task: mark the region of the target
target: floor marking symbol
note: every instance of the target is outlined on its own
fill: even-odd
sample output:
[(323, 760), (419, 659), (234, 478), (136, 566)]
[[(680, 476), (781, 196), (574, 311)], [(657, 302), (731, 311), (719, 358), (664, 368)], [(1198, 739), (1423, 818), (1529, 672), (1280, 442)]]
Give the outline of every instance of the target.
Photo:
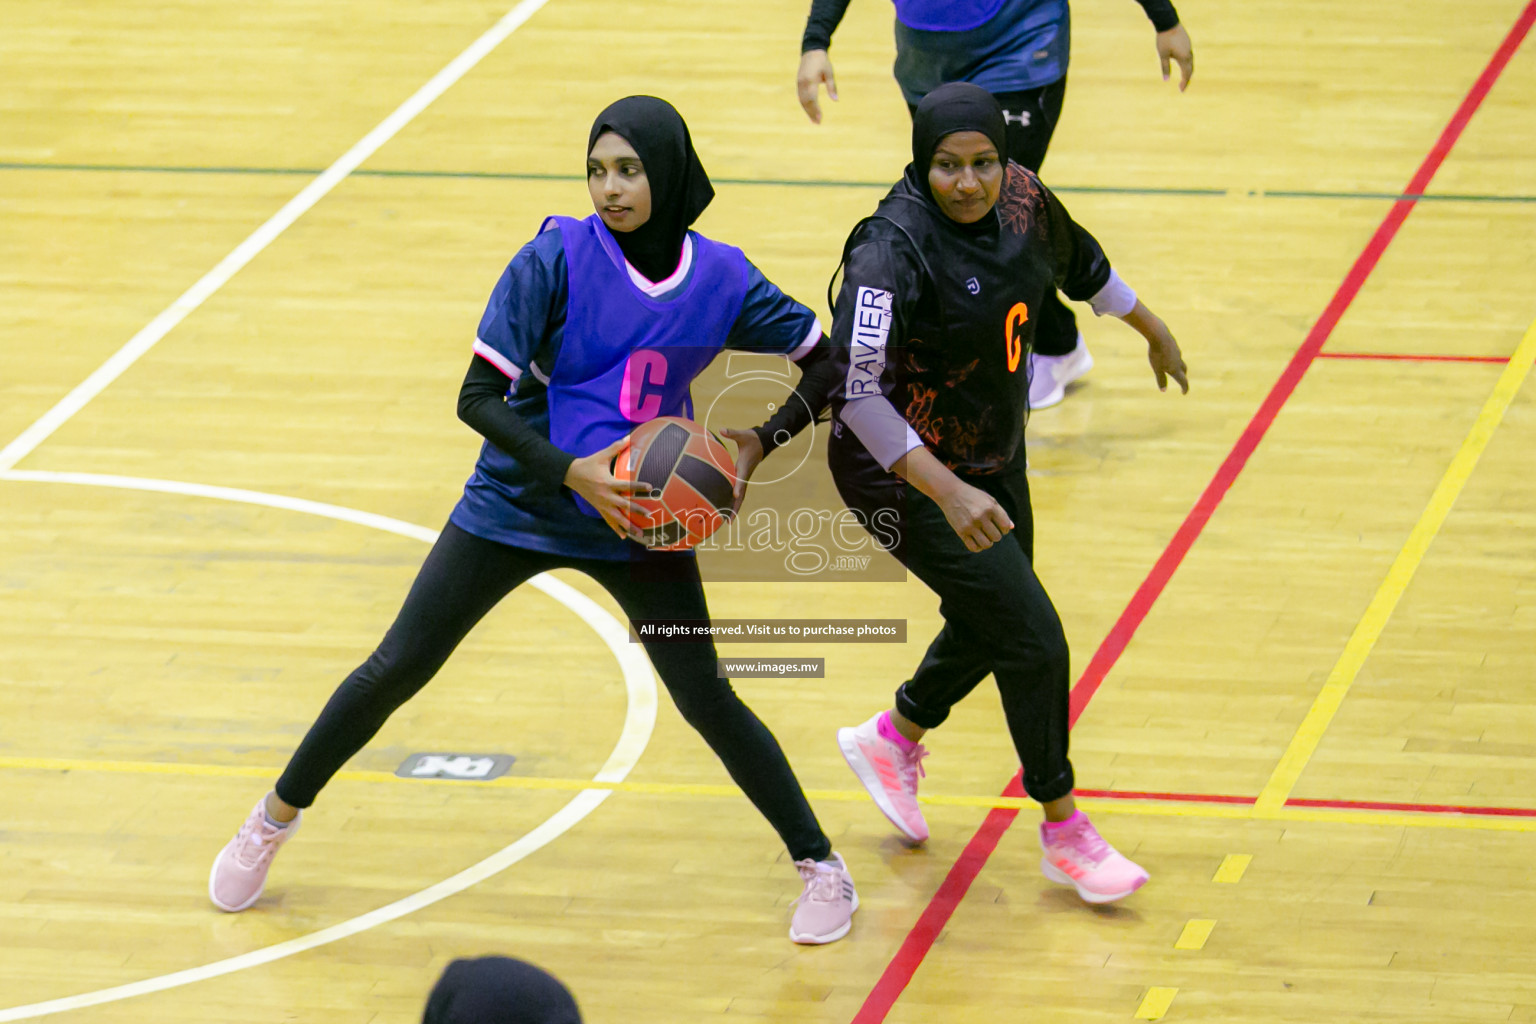
[(1158, 1020), (1167, 1012), (1178, 992), (1178, 988), (1170, 987), (1151, 987), (1135, 1013), (1135, 1019), (1152, 1021)]
[(1338, 660), (1256, 802), (1255, 810), (1269, 813), (1284, 806), (1414, 576), (1536, 360), (1536, 322), (1532, 323), (1507, 365), (1386, 576), (1354, 630)]
[(1229, 854), (1223, 860), (1214, 875), (1212, 881), (1216, 883), (1236, 884), (1241, 880), (1253, 858), (1251, 854)]
[(1217, 921), (1209, 919), (1191, 919), (1186, 924), (1175, 944), (1175, 949), (1184, 950), (1199, 950), (1204, 947), (1212, 932)]

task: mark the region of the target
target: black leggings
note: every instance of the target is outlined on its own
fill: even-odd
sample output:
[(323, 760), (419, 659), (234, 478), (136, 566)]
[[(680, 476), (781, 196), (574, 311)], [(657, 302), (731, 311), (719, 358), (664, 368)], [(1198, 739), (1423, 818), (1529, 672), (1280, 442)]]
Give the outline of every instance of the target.
[[(1007, 158), (1038, 174), (1063, 107), (1066, 84), (1065, 76), (1055, 82), (1031, 90), (994, 94), (1005, 115)], [(1061, 356), (1070, 353), (1077, 344), (1078, 328), (1074, 312), (1061, 301), (1059, 293), (1052, 289), (1042, 306), (1036, 321), (1032, 351), (1042, 356)], [(909, 111), (915, 113), (915, 107), (909, 105)]]
[[(572, 558), (508, 546), (474, 536), (449, 523), (428, 555), (395, 621), (374, 653), (338, 687), (298, 748), (275, 787), (279, 798), (296, 807), (308, 807), (339, 768), (369, 741), (397, 708), (417, 693), (433, 677), (466, 634), (509, 592), (539, 572), (564, 567), (585, 572), (611, 593), (631, 619), (708, 619), (709, 615), (695, 559), (683, 555), (654, 555), (637, 562)], [(705, 738), (733, 779), (777, 831), (794, 859), (827, 859), (832, 849), (775, 737), (718, 673), (714, 642), (646, 644), (647, 653), (683, 717)]]
[(897, 477), (874, 467), (850, 430), (829, 442), (829, 462), (843, 500), (869, 523), (878, 509), (896, 509), (899, 541), (890, 552), (940, 597), (944, 626), (929, 647), (913, 676), (896, 690), (895, 705), (900, 714), (927, 730), (943, 724), (953, 707), (990, 673), (994, 676), (1001, 695), (1008, 727), (1024, 772), (1025, 792), (1042, 803), (1071, 794), (1075, 777), (1068, 757), (1070, 660), (1061, 620), (1032, 567), (1033, 523), (1023, 453), (999, 475), (962, 478), (997, 498), (1016, 528), (984, 552), (970, 553), (935, 503)]

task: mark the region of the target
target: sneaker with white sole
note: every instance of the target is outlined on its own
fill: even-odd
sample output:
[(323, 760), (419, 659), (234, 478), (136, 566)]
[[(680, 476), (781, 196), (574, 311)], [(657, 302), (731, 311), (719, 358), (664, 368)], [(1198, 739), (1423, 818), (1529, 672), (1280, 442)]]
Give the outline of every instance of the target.
[(1079, 811), (1063, 827), (1048, 829), (1044, 823), (1040, 828), (1040, 838), (1044, 854), (1041, 864), (1044, 875), (1054, 882), (1073, 886), (1084, 901), (1097, 904), (1113, 902), (1131, 894), (1148, 881), (1149, 874), (1138, 865), (1121, 855), (1100, 836), (1085, 814)]
[(928, 751), (917, 743), (910, 752), (880, 734), (879, 721), (883, 712), (857, 727), (838, 729), (838, 743), (845, 759), (879, 808), (894, 825), (913, 842), (925, 842), (929, 836), (929, 830), (917, 800), (918, 778), (926, 774), (921, 763)]
[(828, 861), (803, 860), (794, 862), (805, 884), (804, 892), (795, 902), (796, 908), (788, 935), (794, 942), (802, 944), (827, 944), (845, 936), (851, 928), (851, 916), (860, 903), (852, 880), (841, 855), (833, 853)]
[(1082, 336), (1079, 332), (1075, 347), (1067, 354), (1060, 356), (1048, 356), (1030, 352), (1029, 407), (1033, 410), (1048, 408), (1060, 403), (1064, 399), (1066, 386), (1087, 374), (1093, 368), (1094, 362)]
[(216, 907), (227, 912), (239, 912), (253, 905), (262, 893), (271, 863), (277, 851), (298, 829), (303, 813), (282, 827), (272, 825), (265, 815), (265, 795), (257, 804), (235, 835), (217, 856), (209, 875), (209, 897)]

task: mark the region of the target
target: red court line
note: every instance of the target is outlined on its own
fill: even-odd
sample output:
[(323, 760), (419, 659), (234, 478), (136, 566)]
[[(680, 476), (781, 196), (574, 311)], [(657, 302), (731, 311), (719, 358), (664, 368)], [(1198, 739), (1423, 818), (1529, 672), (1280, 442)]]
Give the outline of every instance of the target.
[[(1437, 814), (1461, 814), (1475, 816), (1536, 817), (1536, 808), (1521, 808), (1347, 800), (1343, 799), (1314, 799), (1292, 798), (1285, 803), (1286, 807), (1358, 810), (1369, 810)], [(1109, 800), (1179, 802), (1217, 804), (1254, 805), (1257, 797), (1215, 794), (1152, 792), (1077, 789), (1076, 795)]]
[(1364, 360), (1484, 363), (1507, 364), (1510, 357), (1502, 356), (1394, 354), (1343, 352), (1317, 352), (1317, 358), (1349, 360)]
[[(1071, 693), (1070, 721), (1074, 726), (1248, 460), (1408, 216), (1486, 96), (1536, 20), (1536, 0), (1530, 0), (1404, 189), (1405, 198), (1397, 199), (1317, 321), (1183, 523), (1096, 652)], [(854, 1018), (853, 1024), (882, 1023), (1017, 814), (1015, 810), (993, 809), (972, 838)], [(1020, 795), (1017, 773), (1004, 790), (1004, 795)]]
[(1306, 799), (1293, 798), (1286, 801), (1285, 806), (1336, 809), (1355, 809), (1440, 814), (1459, 814), (1479, 816), (1536, 817), (1536, 809), (1522, 808), (1488, 807), (1340, 800)]
[[(1019, 813), (1017, 808), (995, 808), (989, 811), (982, 825), (968, 843), (857, 1013), (851, 1024), (878, 1024), (882, 1022), (910, 980), (979, 872)], [(1002, 792), (1003, 797), (1020, 797), (1024, 795), (1019, 776), (1015, 775)]]

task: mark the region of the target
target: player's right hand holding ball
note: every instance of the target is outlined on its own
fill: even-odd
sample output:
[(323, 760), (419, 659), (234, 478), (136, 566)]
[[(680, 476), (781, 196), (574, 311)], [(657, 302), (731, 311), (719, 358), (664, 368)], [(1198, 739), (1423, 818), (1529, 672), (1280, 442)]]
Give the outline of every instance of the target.
[(643, 535), (628, 516), (631, 496), (650, 493), (651, 484), (635, 481), (621, 481), (614, 476), (611, 470), (612, 462), (629, 447), (629, 438), (625, 437), (591, 455), (575, 459), (566, 472), (564, 483), (594, 507), (610, 527), (620, 536), (643, 542)]

